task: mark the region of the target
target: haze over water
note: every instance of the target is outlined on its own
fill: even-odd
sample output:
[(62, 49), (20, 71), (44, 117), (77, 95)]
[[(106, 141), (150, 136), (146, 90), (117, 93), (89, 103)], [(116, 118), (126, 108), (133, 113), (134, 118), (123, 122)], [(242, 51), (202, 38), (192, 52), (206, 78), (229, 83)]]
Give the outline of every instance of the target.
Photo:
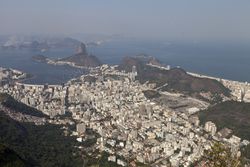
[[(4, 49), (0, 49), (0, 66), (3, 67), (7, 68), (11, 68), (23, 71), (27, 73), (32, 74), (33, 77), (24, 81), (25, 83), (32, 84), (61, 84), (75, 77), (77, 77), (83, 74), (85, 74), (85, 70), (77, 69), (74, 68), (69, 66), (56, 66), (50, 65), (43, 63), (36, 62), (32, 60), (32, 56), (39, 54), (41, 53), (34, 51), (33, 51), (26, 49), (13, 49), (9, 50)], [(67, 49), (63, 49), (65, 50), (53, 50), (46, 53), (45, 54), (50, 57), (53, 58), (64, 56), (72, 54), (72, 51)]]
[[(250, 81), (249, 71), (250, 53), (250, 22), (249, 18), (250, 14), (250, 1), (246, 0), (239, 1), (231, 0), (217, 0), (201, 1), (197, 0), (181, 1), (159, 0), (155, 1), (149, 0), (128, 0), (124, 1), (110, 0), (103, 1), (93, 0), (92, 1), (82, 0), (69, 1), (67, 0), (45, 0), (41, 1), (27, 0), (23, 1), (17, 0), (1, 0), (0, 5), (0, 35), (13, 35), (17, 34), (26, 35), (40, 34), (50, 36), (54, 35), (63, 36), (72, 36), (79, 39), (79, 34), (96, 34), (100, 36), (107, 35), (120, 35), (127, 38), (142, 39), (145, 40), (124, 40), (107, 42), (97, 47), (88, 48), (90, 52), (97, 56), (105, 63), (118, 64), (123, 56), (133, 56), (137, 54), (144, 53), (156, 57), (163, 62), (175, 66), (181, 66), (185, 70), (229, 79), (243, 81)], [(35, 53), (28, 51), (22, 51), (18, 50), (10, 51), (4, 51), (0, 50), (0, 65), (4, 67), (11, 67), (33, 73), (37, 77), (26, 82), (48, 83), (61, 83), (73, 77), (81, 75), (83, 72), (72, 68), (63, 66), (58, 67), (32, 62), (30, 59)], [(71, 55), (74, 52), (65, 50), (57, 51), (51, 51), (43, 54), (50, 57), (62, 57)], [(168, 41), (179, 41), (179, 43), (173, 43)], [(203, 41), (217, 41), (208, 43)], [(231, 40), (231, 44), (227, 42)]]
[[(143, 53), (152, 56), (157, 57), (160, 61), (173, 67), (179, 66), (188, 71), (227, 79), (250, 82), (250, 76), (247, 71), (250, 71), (249, 61), (250, 63), (250, 47), (246, 45), (206, 43), (182, 43), (158, 41), (130, 40), (118, 40), (120, 41), (106, 42), (98, 46), (87, 48), (89, 53), (97, 56), (103, 63), (112, 64), (119, 64), (124, 56), (134, 56)], [(65, 57), (72, 55), (75, 51), (70, 49), (53, 49), (43, 53), (33, 51), (25, 49), (8, 49), (6, 50), (0, 49), (0, 66), (8, 68), (8, 67), (18, 69), (34, 75), (34, 77), (24, 82), (29, 83), (43, 84), (47, 83), (52, 84), (60, 84), (65, 82), (72, 78), (85, 74), (86, 71), (67, 66), (55, 66), (33, 61), (31, 57), (37, 54), (42, 54), (53, 59)]]
[(250, 44), (224, 43), (192, 43), (194, 42), (186, 43), (173, 43), (158, 41), (160, 42), (150, 41), (131, 41), (129, 42), (121, 42), (107, 43), (96, 48), (91, 49), (91, 52), (96, 55), (102, 60), (107, 63), (111, 63), (115, 64), (119, 63), (123, 56), (133, 56), (142, 53), (152, 56), (157, 57), (160, 61), (173, 67), (179, 66), (190, 72), (194, 72), (227, 79), (240, 81), (244, 82), (246, 81), (250, 82), (250, 74), (249, 76), (250, 66), (249, 64), (250, 60)]

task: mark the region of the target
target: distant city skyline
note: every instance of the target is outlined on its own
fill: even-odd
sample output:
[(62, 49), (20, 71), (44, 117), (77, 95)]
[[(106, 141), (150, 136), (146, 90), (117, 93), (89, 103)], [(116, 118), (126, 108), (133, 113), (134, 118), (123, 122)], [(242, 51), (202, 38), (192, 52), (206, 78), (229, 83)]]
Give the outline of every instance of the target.
[(206, 1), (193, 0), (185, 1), (177, 1), (159, 0), (155, 1), (149, 0), (139, 0), (135, 1), (131, 0), (122, 1), (116, 0), (105, 0), (107, 1), (94, 0), (90, 1), (86, 0), (76, 0), (72, 1), (62, 0), (55, 0), (51, 1), (47, 0), (40, 1), (28, 0), (21, 1), (17, 0), (1, 0), (0, 5), (0, 34), (61, 34), (68, 35), (77, 33), (120, 34), (133, 37), (158, 38), (207, 40), (213, 39), (250, 40), (250, 1), (244, 0), (240, 1), (226, 0), (222, 0), (218, 1), (214, 0)]

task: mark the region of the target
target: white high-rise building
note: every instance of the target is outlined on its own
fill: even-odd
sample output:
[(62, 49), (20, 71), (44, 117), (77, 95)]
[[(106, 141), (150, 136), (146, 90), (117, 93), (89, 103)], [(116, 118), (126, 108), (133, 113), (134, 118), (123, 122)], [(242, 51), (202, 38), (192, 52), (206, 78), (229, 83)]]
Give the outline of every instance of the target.
[(205, 131), (209, 132), (213, 135), (215, 135), (216, 131), (217, 131), (217, 127), (216, 126), (213, 122), (209, 121), (205, 123)]
[(77, 124), (76, 128), (78, 133), (82, 134), (85, 133), (86, 129), (86, 125), (82, 123), (78, 124)]

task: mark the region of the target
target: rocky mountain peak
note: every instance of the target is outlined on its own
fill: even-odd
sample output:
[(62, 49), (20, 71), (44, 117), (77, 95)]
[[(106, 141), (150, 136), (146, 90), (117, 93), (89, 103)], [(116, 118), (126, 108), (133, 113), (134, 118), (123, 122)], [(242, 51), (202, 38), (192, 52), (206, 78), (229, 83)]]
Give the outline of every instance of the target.
[(77, 49), (77, 54), (82, 54), (87, 55), (86, 45), (83, 43), (81, 43), (79, 47)]

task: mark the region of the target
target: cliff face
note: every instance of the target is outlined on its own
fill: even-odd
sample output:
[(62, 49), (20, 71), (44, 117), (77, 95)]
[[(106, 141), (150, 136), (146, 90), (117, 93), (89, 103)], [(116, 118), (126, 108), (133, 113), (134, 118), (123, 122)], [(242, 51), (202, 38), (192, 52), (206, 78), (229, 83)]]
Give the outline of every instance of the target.
[(97, 57), (90, 55), (86, 55), (79, 53), (74, 55), (60, 60), (61, 61), (67, 62), (71, 62), (78, 66), (89, 67), (95, 67), (101, 65), (101, 63)]
[(79, 54), (88, 55), (85, 44), (81, 43), (79, 47), (77, 49), (77, 54)]
[(81, 43), (77, 50), (77, 53), (69, 57), (58, 60), (60, 61), (69, 62), (73, 63), (78, 66), (89, 67), (94, 67), (98, 66), (102, 64), (100, 60), (95, 56), (91, 55), (88, 55), (85, 44)]

